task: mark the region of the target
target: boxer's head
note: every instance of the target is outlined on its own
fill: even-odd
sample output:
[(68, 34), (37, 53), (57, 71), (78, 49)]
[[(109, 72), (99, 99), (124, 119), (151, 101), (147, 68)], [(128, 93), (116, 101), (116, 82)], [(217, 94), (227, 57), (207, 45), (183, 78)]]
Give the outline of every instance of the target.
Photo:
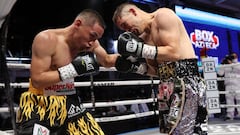
[(128, 3), (124, 3), (117, 7), (117, 9), (115, 11), (112, 19), (115, 24), (122, 30), (127, 31), (129, 31), (137, 35), (141, 35), (139, 34), (143, 33), (144, 28), (141, 26), (143, 26), (142, 24), (143, 22), (141, 17), (142, 15), (142, 10), (140, 9), (136, 6), (132, 4)]
[(73, 24), (74, 28), (74, 33), (73, 37), (77, 40), (77, 44), (83, 45), (83, 49), (90, 48), (93, 42), (98, 39), (101, 38), (104, 32), (105, 27), (106, 27), (105, 23), (103, 19), (96, 11), (89, 9), (85, 9), (76, 17)]

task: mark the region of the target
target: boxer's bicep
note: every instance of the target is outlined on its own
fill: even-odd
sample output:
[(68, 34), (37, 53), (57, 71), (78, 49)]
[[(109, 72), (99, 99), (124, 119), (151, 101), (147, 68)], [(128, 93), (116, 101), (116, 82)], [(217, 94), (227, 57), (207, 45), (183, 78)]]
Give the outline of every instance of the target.
[[(162, 61), (170, 61), (178, 59), (178, 52), (180, 41), (180, 34), (179, 21), (175, 14), (168, 10), (162, 13), (159, 13), (156, 20), (155, 21), (155, 30), (156, 30), (153, 37), (153, 40), (158, 47), (158, 52), (157, 61), (161, 62)], [(162, 19), (165, 18), (167, 19)]]
[(51, 63), (51, 58), (53, 54), (55, 49), (54, 45), (52, 45), (51, 41), (46, 37), (40, 36), (39, 35), (34, 39), (32, 47), (32, 61), (31, 66), (37, 67), (38, 71), (41, 72), (49, 70)]
[(50, 79), (48, 75), (46, 75), (47, 73), (50, 69), (52, 58), (52, 54), (53, 56), (55, 48), (54, 46), (56, 45), (52, 45), (51, 41), (46, 37), (42, 37), (42, 35), (37, 35), (34, 40), (33, 43), (32, 48), (32, 52), (31, 69), (31, 78), (33, 81), (34, 82), (40, 82), (43, 80)]
[(179, 28), (181, 21), (179, 17), (171, 10), (169, 9), (165, 9), (164, 7), (163, 11), (158, 13), (156, 17), (155, 24), (156, 22), (156, 28), (160, 35), (161, 33), (161, 32), (165, 33), (160, 36), (162, 36), (168, 39), (169, 40), (173, 40), (177, 38), (179, 38), (180, 34), (180, 28)]

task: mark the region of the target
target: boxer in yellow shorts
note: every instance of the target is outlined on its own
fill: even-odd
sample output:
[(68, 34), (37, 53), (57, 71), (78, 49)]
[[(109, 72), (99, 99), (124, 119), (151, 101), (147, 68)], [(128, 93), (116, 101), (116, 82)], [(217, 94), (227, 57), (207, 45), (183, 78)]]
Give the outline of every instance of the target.
[(17, 115), (17, 129), (18, 135), (37, 135), (41, 134), (46, 135), (102, 135), (105, 134), (88, 111), (83, 107), (74, 85), (74, 78), (95, 73), (99, 71), (99, 66), (107, 67), (111, 67), (115, 66), (116, 58), (120, 55), (116, 54), (108, 54), (100, 44), (98, 39), (102, 37), (105, 28), (105, 24), (101, 16), (95, 11), (90, 9), (86, 9), (79, 13), (71, 25), (63, 28), (51, 29), (42, 31), (35, 36), (32, 46), (31, 73), (29, 90), (21, 94), (19, 109)]

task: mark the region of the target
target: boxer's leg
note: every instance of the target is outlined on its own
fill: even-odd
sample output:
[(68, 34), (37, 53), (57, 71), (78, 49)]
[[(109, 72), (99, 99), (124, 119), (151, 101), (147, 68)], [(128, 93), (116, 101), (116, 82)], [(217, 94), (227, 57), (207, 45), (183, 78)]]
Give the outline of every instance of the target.
[(198, 105), (198, 100), (199, 98), (197, 94), (195, 93), (194, 92), (192, 87), (188, 84), (184, 84), (185, 90), (185, 102), (181, 104), (183, 104), (183, 108), (181, 117), (179, 122), (172, 134), (177, 135), (184, 135), (189, 134), (187, 135), (193, 134), (194, 129), (195, 125), (195, 120), (197, 115)]

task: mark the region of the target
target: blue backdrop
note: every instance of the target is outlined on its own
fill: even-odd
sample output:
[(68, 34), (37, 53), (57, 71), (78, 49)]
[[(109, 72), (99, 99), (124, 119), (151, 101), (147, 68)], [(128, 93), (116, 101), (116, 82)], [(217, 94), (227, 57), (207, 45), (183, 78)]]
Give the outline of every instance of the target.
[(220, 63), (223, 58), (229, 53), (229, 46), (227, 33), (227, 29), (219, 27), (216, 27), (208, 25), (198, 23), (195, 23), (184, 21), (184, 24), (191, 40), (197, 56), (199, 57), (199, 62), (200, 60), (200, 55), (201, 57), (200, 51), (202, 50), (206, 50), (207, 57), (208, 56), (213, 57), (217, 57), (218, 59), (218, 63)]

